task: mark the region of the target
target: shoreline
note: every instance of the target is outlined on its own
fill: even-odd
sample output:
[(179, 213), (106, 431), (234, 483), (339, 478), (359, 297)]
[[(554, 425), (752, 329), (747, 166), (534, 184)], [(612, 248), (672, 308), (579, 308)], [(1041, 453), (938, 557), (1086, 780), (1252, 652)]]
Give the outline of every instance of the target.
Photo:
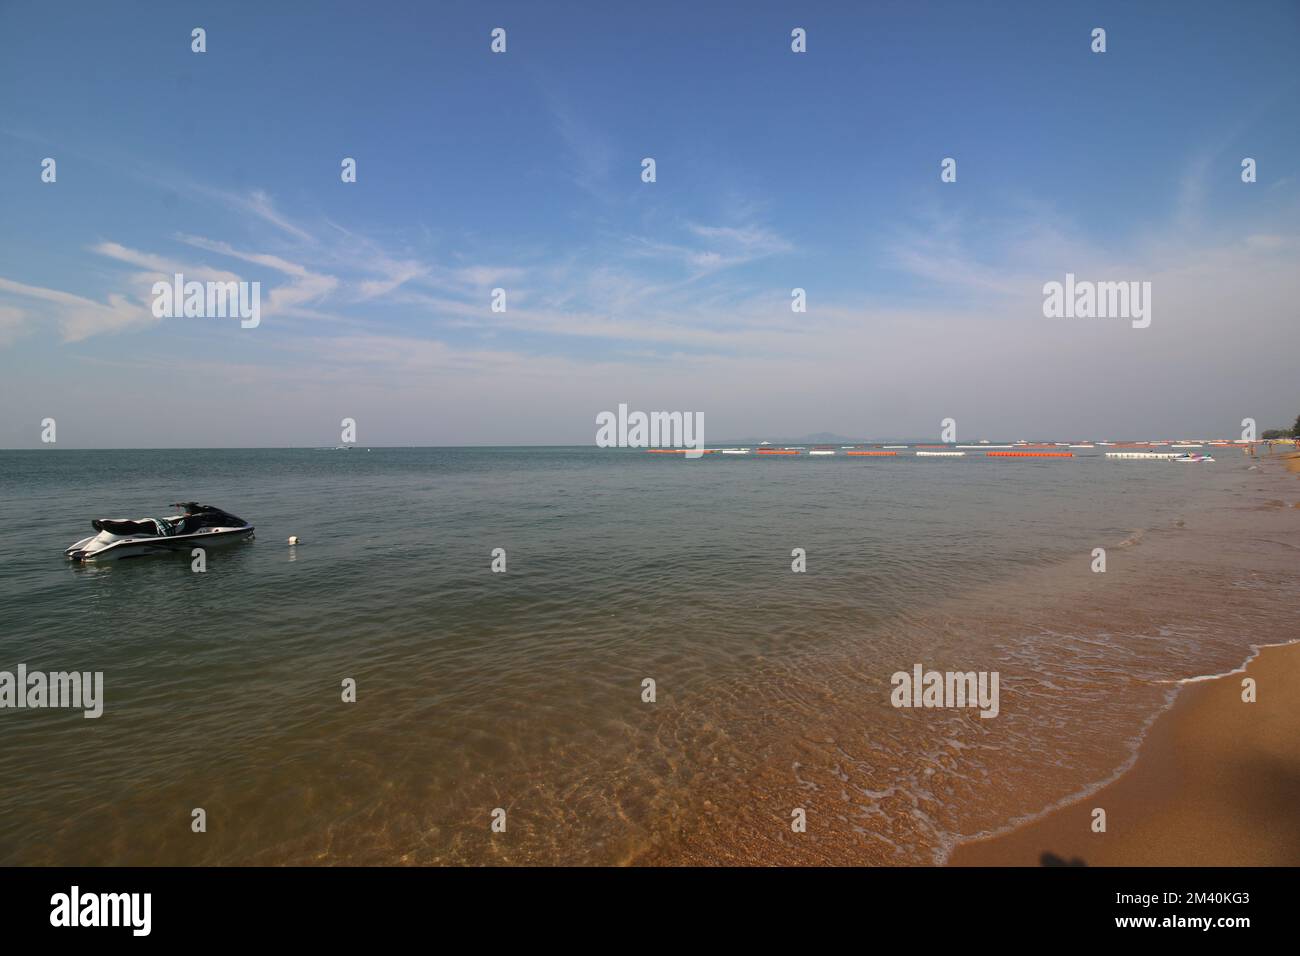
[[(1134, 759), (1103, 785), (1008, 830), (959, 842), (947, 859), (948, 866), (1283, 866), (1300, 864), (1300, 700), (1288, 691), (1300, 684), (1300, 642), (1255, 647), (1244, 665), (1228, 673), (1179, 681), (1177, 698), (1152, 721)], [(1106, 810), (1106, 833), (1092, 833), (1093, 808)], [(1257, 700), (1248, 704), (1241, 700), (1246, 677), (1255, 680)]]

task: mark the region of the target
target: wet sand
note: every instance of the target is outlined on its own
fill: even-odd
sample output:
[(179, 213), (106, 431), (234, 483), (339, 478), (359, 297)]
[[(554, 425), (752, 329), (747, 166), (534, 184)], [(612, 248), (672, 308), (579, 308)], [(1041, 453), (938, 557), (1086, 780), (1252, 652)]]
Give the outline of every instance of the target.
[[(1099, 791), (1009, 832), (961, 846), (950, 856), (950, 866), (1086, 864), (1091, 865), (1251, 866), (1300, 864), (1300, 694), (1300, 644), (1263, 648), (1241, 673), (1184, 685), (1172, 707), (1155, 720), (1131, 769)], [(1106, 810), (1106, 833), (1091, 832), (1093, 809)], [(1242, 702), (1244, 677), (1256, 680), (1257, 701)]]

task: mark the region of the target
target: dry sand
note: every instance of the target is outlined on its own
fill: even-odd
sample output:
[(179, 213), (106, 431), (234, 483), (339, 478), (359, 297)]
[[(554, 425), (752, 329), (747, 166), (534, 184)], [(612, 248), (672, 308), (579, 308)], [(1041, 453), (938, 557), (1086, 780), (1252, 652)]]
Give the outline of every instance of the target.
[[(968, 844), (954, 851), (949, 864), (960, 866), (1016, 865), (1027, 866), (1066, 862), (1108, 866), (1155, 865), (1187, 866), (1300, 865), (1300, 644), (1264, 648), (1242, 673), (1184, 685), (1173, 706), (1154, 722), (1131, 769), (1100, 791), (1003, 835)], [(1106, 811), (1106, 833), (1092, 833), (1092, 810), (1099, 807)], [(1257, 702), (1242, 702), (1243, 678), (1256, 680)]]

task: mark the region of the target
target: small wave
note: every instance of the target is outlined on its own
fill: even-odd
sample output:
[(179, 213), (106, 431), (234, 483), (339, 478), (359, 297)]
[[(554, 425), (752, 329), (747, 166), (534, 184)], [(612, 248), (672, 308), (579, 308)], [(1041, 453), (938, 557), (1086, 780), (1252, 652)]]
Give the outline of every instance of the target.
[(1272, 647), (1282, 647), (1300, 643), (1300, 639), (1292, 641), (1284, 641), (1272, 643), (1252, 644), (1250, 653), (1240, 666), (1226, 672), (1193, 676), (1175, 679), (1146, 681), (1149, 683), (1179, 686), (1215, 680), (1243, 673), (1258, 656), (1262, 649)]
[(1159, 717), (1170, 709), (1177, 697), (1177, 688), (1172, 688), (1166, 694), (1164, 703), (1149, 716), (1136, 734), (1128, 741), (1129, 753), (1121, 765), (1106, 778), (1088, 785), (1032, 813), (1019, 816), (1000, 827), (980, 831), (973, 834), (945, 834), (933, 849), (933, 858), (936, 865), (946, 865), (954, 852), (961, 846), (1003, 836), (1046, 817), (1059, 810), (1087, 799), (1119, 779), (1135, 765), (1143, 743), (1149, 731)]

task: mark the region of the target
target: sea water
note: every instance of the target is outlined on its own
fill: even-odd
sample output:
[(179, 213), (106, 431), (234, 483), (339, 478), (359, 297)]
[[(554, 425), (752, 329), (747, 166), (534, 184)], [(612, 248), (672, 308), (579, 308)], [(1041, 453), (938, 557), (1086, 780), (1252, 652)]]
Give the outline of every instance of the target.
[[(1294, 486), (1231, 448), (1210, 465), (1106, 460), (1099, 451), (1070, 459), (704, 456), (701, 460), (602, 448), (309, 449), (0, 452), (0, 670), (103, 672), (102, 717), (49, 709), (0, 710), (0, 864), (631, 863), (923, 863), (939, 861), (955, 841), (1033, 814), (1116, 773), (1182, 678), (1236, 667), (1254, 642), (1276, 637), (1277, 605), (1296, 601)], [(201, 573), (188, 554), (74, 566), (61, 553), (100, 517), (166, 516), (180, 499), (212, 503), (257, 525), (256, 540), (209, 550)], [(916, 666), (1000, 674), (1000, 712), (891, 707), (891, 675)], [(791, 830), (794, 809), (805, 811), (807, 832)], [(505, 573), (492, 572), (494, 549), (505, 549)], [(1106, 571), (1093, 571), (1095, 548), (1107, 549)]]

